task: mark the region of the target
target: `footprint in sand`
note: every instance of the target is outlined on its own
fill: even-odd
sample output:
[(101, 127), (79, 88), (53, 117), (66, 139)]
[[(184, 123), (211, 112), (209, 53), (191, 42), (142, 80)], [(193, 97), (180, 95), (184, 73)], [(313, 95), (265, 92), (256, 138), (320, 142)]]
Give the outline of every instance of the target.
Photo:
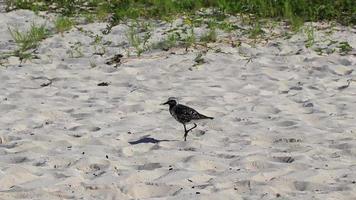
[(283, 122), (278, 122), (277, 125), (281, 127), (290, 127), (296, 125), (297, 123), (293, 121), (281, 121)]

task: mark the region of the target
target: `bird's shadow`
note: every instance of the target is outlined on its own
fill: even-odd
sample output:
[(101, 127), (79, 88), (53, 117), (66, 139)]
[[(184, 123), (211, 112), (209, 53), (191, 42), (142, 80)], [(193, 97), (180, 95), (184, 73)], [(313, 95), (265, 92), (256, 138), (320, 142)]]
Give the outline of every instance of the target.
[(127, 142), (132, 145), (141, 144), (151, 143), (155, 144), (161, 142), (176, 141), (178, 140), (158, 140), (152, 137), (149, 136), (151, 135), (146, 135), (144, 136), (139, 139), (135, 141), (133, 141)]

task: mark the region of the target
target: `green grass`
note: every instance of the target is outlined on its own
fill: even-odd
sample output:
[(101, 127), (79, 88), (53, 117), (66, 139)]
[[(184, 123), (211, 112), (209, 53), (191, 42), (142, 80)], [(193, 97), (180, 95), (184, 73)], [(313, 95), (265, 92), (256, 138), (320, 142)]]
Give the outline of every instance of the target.
[(256, 21), (258, 22), (254, 23), (254, 25), (247, 31), (249, 35), (249, 38), (254, 39), (256, 39), (264, 33), (264, 31), (262, 29), (260, 22)]
[(61, 16), (57, 18), (54, 23), (56, 31), (62, 34), (64, 34), (62, 33), (71, 29), (73, 27), (74, 23), (70, 18), (63, 16)]
[(356, 0), (252, 0), (113, 0), (109, 1), (103, 0), (13, 0), (6, 0), (8, 10), (15, 9), (28, 9), (36, 11), (43, 10), (57, 12), (67, 16), (70, 16), (90, 13), (98, 18), (105, 19), (109, 14), (113, 15), (112, 22), (117, 23), (122, 20), (129, 18), (133, 19), (138, 18), (153, 18), (167, 20), (183, 15), (190, 15), (203, 8), (213, 8), (212, 16), (219, 20), (223, 19), (226, 15), (251, 14), (258, 18), (274, 18), (287, 21), (290, 23), (292, 29), (297, 30), (304, 21), (312, 21), (325, 20), (336, 21), (345, 25), (356, 24)]
[(212, 20), (208, 22), (208, 31), (205, 33), (200, 37), (200, 41), (206, 43), (215, 42), (217, 41), (217, 37), (216, 28), (218, 25), (218, 23), (214, 20)]
[(67, 51), (67, 55), (68, 54), (70, 58), (79, 58), (84, 56), (83, 51), (83, 46), (81, 42), (78, 42), (74, 43), (74, 44), (69, 47), (71, 48)]
[(315, 42), (315, 37), (314, 28), (311, 24), (309, 25), (304, 28), (304, 32), (307, 38), (305, 46), (308, 48), (309, 48), (313, 46)]
[(45, 27), (45, 25), (42, 25), (38, 26), (33, 23), (30, 28), (27, 32), (23, 32), (18, 29), (19, 28), (13, 27), (14, 28), (8, 27), (8, 30), (17, 45), (19, 49), (19, 50), (24, 51), (37, 47), (40, 41), (46, 38), (49, 34), (48, 30)]
[[(306, 36), (306, 47), (312, 47), (314, 43), (314, 29), (310, 27), (303, 28), (304, 22), (319, 21), (327, 21), (351, 26), (356, 24), (356, 0), (350, 0), (109, 0), (6, 0), (7, 10), (20, 9), (29, 9), (35, 11), (47, 11), (57, 13), (61, 15), (55, 22), (56, 31), (62, 33), (70, 29), (74, 24), (73, 17), (83, 17), (87, 22), (104, 21), (110, 22), (103, 34), (108, 34), (113, 26), (121, 22), (132, 22), (126, 34), (127, 40), (137, 56), (153, 48), (160, 48), (166, 50), (176, 46), (188, 48), (193, 47), (198, 43), (208, 43), (217, 41), (217, 30), (222, 30), (229, 33), (235, 30), (240, 29), (252, 39), (256, 41), (266, 35), (263, 30), (267, 30), (265, 23), (282, 21), (286, 22), (290, 30), (297, 32), (301, 27)], [(148, 44), (151, 37), (151, 28), (149, 24), (143, 22), (153, 19), (163, 20), (171, 22), (184, 15), (184, 23), (182, 27), (178, 27), (179, 31), (175, 32), (168, 32), (167, 37), (156, 44)], [(39, 38), (45, 37), (44, 30), (34, 28), (33, 33), (22, 33), (17, 30), (8, 28), (18, 46), (18, 51), (23, 53), (22, 58), (32, 54), (24, 54), (37, 46)], [(77, 44), (72, 47), (70, 53), (71, 57), (82, 57), (81, 46)], [(347, 54), (352, 48), (348, 43), (340, 43), (338, 49), (341, 54)], [(194, 27), (204, 27), (208, 25), (208, 31), (198, 38), (194, 32)], [(241, 27), (228, 21), (230, 15), (241, 17), (243, 23)], [(100, 55), (105, 53), (105, 48), (101, 48), (102, 44), (96, 43), (95, 52)], [(233, 40), (230, 45), (239, 46)], [(208, 8), (209, 12), (199, 12)], [(244, 24), (250, 25), (245, 29)]]
[(150, 47), (148, 43), (148, 41), (151, 37), (150, 26), (148, 23), (139, 23), (137, 20), (136, 23), (134, 23), (129, 26), (129, 30), (127, 31), (126, 36), (131, 46), (134, 47), (136, 55), (139, 56), (144, 52), (150, 49)]
[(339, 52), (341, 55), (345, 55), (349, 53), (351, 51), (352, 51), (353, 48), (352, 47), (349, 43), (344, 41), (345, 42), (339, 42), (338, 49), (339, 47)]
[(200, 41), (206, 43), (216, 42), (217, 40), (217, 36), (216, 29), (214, 28), (212, 28), (210, 29), (200, 37)]
[(191, 47), (195, 44), (197, 39), (196, 40), (196, 36), (194, 31), (194, 27), (193, 25), (188, 29), (190, 30), (185, 30), (186, 34), (186, 36), (182, 39), (183, 47), (185, 47), (186, 50)]
[(174, 33), (169, 33), (166, 38), (165, 38), (152, 46), (152, 49), (159, 49), (167, 51), (172, 48), (175, 47), (179, 46), (181, 42), (180, 43), (181, 37), (180, 39), (180, 34), (176, 32), (172, 32)]
[(45, 27), (45, 25), (37, 25), (33, 23), (28, 31), (24, 32), (15, 27), (8, 27), (8, 30), (10, 33), (17, 46), (17, 49), (13, 52), (8, 55), (12, 55), (17, 56), (19, 57), (21, 61), (31, 59), (33, 56), (33, 49), (35, 49), (39, 44), (42, 40), (49, 36), (49, 32)]

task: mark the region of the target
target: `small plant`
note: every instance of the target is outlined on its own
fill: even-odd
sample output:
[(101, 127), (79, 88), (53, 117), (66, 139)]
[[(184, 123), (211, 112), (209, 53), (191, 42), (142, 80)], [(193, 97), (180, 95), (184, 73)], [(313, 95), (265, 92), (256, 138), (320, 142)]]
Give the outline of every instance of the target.
[(95, 22), (95, 15), (91, 13), (83, 13), (82, 16), (85, 20), (86, 23), (91, 23)]
[(57, 32), (61, 33), (63, 35), (64, 32), (69, 30), (73, 27), (74, 23), (70, 18), (61, 16), (57, 18), (54, 24), (55, 24), (55, 28)]
[(105, 46), (104, 46), (102, 41), (103, 37), (98, 35), (95, 35), (94, 37), (94, 41), (90, 44), (93, 45), (94, 45), (94, 53), (95, 55), (99, 55), (101, 56), (105, 54), (106, 53), (106, 49)]
[(257, 24), (256, 22), (252, 28), (248, 30), (249, 38), (253, 39), (257, 39), (258, 37), (264, 33), (264, 31), (263, 31), (259, 22), (257, 22)]
[(180, 36), (179, 33), (171, 33), (173, 34), (169, 34), (167, 38), (167, 41), (168, 45), (170, 48), (173, 47), (177, 45), (179, 40), (180, 40)]
[[(150, 33), (147, 23), (146, 26), (137, 26), (140, 24), (135, 24), (137, 25), (132, 25), (129, 27), (129, 31), (127, 32), (126, 36), (131, 46), (132, 46), (135, 48), (137, 56), (139, 56), (144, 52), (148, 50), (149, 50), (148, 41), (151, 37), (151, 31)], [(138, 32), (141, 30), (141, 32), (144, 32), (143, 35)]]
[(304, 33), (306, 34), (307, 38), (305, 46), (308, 48), (309, 48), (314, 45), (315, 41), (314, 27), (311, 24), (304, 29)]
[(32, 53), (36, 50), (32, 50), (38, 46), (40, 41), (46, 38), (49, 34), (48, 30), (45, 27), (45, 25), (42, 25), (38, 26), (33, 23), (30, 28), (27, 32), (22, 32), (17, 28), (12, 28), (8, 27), (8, 31), (9, 31), (13, 39), (17, 45), (17, 49), (12, 53), (8, 55), (13, 55), (19, 57), (21, 61), (30, 59), (34, 57)]
[(179, 44), (180, 37), (179, 33), (175, 32), (174, 33), (170, 33), (165, 39), (159, 42), (152, 47), (154, 49), (161, 49), (167, 51), (171, 48), (174, 47), (178, 46)]
[(238, 29), (240, 28), (236, 25), (225, 21), (222, 22), (217, 24), (218, 28), (225, 31), (225, 32), (229, 33), (234, 30)]
[(216, 30), (213, 26), (213, 28), (209, 29), (209, 31), (203, 35), (201, 36), (200, 41), (203, 42), (208, 43), (212, 42), (216, 42), (217, 38), (217, 35)]
[(345, 42), (339, 42), (339, 47), (338, 45), (339, 51), (339, 52), (341, 55), (345, 55), (349, 52), (352, 51), (352, 47), (348, 42), (344, 41)]
[(82, 43), (78, 42), (75, 43), (75, 44), (71, 46), (71, 49), (66, 52), (68, 53), (70, 58), (79, 58), (84, 56), (83, 52), (82, 51)]
[(109, 10), (106, 6), (102, 5), (100, 7), (99, 5), (96, 9), (96, 12), (95, 13), (96, 19), (100, 20), (98, 21), (103, 21), (108, 18), (109, 14)]
[(41, 40), (45, 39), (49, 34), (47, 29), (46, 29), (44, 25), (38, 26), (37, 26), (33, 23), (30, 28), (29, 31), (25, 32), (24, 33), (20, 32), (18, 28), (12, 28), (8, 27), (9, 32), (19, 48), (20, 51), (26, 51), (33, 48), (36, 48)]
[(183, 44), (186, 50), (187, 51), (189, 47), (193, 46), (196, 42), (196, 37), (194, 32), (194, 28), (195, 27), (191, 26), (186, 37), (184, 38), (183, 39)]

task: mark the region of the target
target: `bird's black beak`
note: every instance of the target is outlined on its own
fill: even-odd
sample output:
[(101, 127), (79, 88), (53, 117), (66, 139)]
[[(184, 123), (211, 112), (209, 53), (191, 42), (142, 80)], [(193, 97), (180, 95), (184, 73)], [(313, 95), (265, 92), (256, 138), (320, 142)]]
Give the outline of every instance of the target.
[(159, 105), (164, 105), (168, 104), (168, 100), (167, 102), (161, 104)]

